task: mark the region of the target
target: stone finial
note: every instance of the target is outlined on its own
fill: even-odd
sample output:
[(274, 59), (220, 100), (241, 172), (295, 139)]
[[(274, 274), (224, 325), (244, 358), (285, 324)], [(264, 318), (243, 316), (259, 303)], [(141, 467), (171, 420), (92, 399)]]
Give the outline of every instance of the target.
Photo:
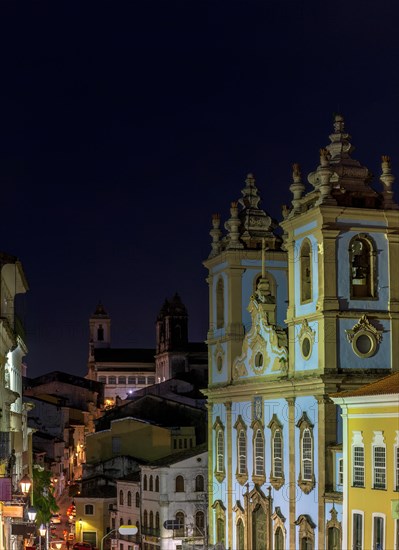
[(395, 178), (391, 171), (391, 160), (389, 156), (383, 155), (381, 159), (382, 160), (381, 164), (382, 172), (380, 179), (383, 185), (383, 192), (382, 194), (384, 198), (384, 208), (397, 208), (397, 204), (396, 206), (393, 199), (393, 193), (392, 188)]
[(239, 249), (243, 248), (243, 244), (240, 242), (239, 237), (240, 237), (239, 228), (241, 222), (238, 216), (238, 202), (234, 201), (231, 204), (230, 212), (231, 216), (227, 222), (226, 221), (225, 227), (228, 231), (228, 240), (227, 249)]
[(292, 204), (293, 208), (292, 213), (294, 214), (300, 211), (300, 206), (302, 195), (305, 189), (305, 187), (301, 179), (301, 175), (300, 166), (297, 162), (292, 165), (293, 171), (292, 175), (293, 181), (290, 187), (290, 191), (292, 192), (293, 196)]
[(332, 187), (331, 178), (333, 174), (333, 171), (330, 166), (329, 159), (330, 161), (330, 156), (329, 152), (325, 147), (320, 150), (320, 165), (317, 170), (318, 182), (319, 182), (318, 189), (320, 192), (320, 197), (316, 203), (317, 205), (324, 204), (335, 204), (336, 201), (331, 197), (331, 189)]
[(220, 214), (214, 213), (212, 216), (212, 228), (210, 232), (212, 239), (212, 244), (211, 242), (212, 250), (210, 256), (211, 258), (219, 254), (221, 250), (221, 245), (220, 238), (222, 234), (220, 227)]
[(334, 131), (337, 133), (342, 133), (344, 130), (345, 123), (344, 122), (344, 117), (340, 114), (336, 114), (334, 117), (334, 125), (333, 123)]

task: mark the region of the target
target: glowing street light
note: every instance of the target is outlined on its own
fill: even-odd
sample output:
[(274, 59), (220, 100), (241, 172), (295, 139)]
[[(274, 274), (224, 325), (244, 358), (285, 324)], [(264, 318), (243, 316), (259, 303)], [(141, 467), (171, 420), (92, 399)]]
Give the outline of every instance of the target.
[(21, 479), (19, 483), (20, 483), (21, 490), (22, 492), (25, 496), (29, 493), (32, 483), (28, 475), (25, 474)]

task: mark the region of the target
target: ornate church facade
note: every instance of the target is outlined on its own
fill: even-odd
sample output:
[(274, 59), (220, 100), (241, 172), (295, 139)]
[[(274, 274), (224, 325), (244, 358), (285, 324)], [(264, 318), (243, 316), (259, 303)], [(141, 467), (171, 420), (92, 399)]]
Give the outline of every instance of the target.
[(370, 171), (351, 156), (353, 149), (342, 116), (336, 115), (329, 145), (320, 151), (320, 164), (308, 177), (311, 188), (307, 193), (298, 165), (293, 165), (292, 205), (283, 209), (282, 233), (266, 211), (261, 209), (257, 186), (252, 175), (248, 175), (240, 199), (232, 204), (223, 235), (219, 215), (214, 215), (212, 221), (212, 250), (204, 264), (208, 270), (210, 323), (207, 339), (209, 372), (208, 397), (209, 484), (209, 542), (235, 550), (298, 549), (305, 550), (342, 549), (343, 517), (342, 492), (344, 462), (340, 408), (329, 398), (329, 394), (358, 387), (399, 369), (399, 278), (395, 261), (399, 256), (399, 216), (392, 189), (393, 179), (389, 157), (382, 157), (381, 192), (372, 188)]

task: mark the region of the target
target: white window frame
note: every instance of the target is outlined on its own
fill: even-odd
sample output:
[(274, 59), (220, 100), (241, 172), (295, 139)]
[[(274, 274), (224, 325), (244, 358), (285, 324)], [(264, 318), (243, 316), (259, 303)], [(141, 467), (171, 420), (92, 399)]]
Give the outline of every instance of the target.
[[(351, 541), (347, 541), (351, 544), (350, 548), (354, 549), (353, 543), (354, 535), (354, 515), (357, 514), (361, 516), (362, 518), (361, 540), (361, 549), (359, 550), (364, 550), (364, 533), (365, 529), (364, 520), (364, 512), (360, 510), (354, 509), (355, 510), (352, 510), (351, 520), (352, 518), (351, 525)], [(360, 549), (356, 549), (354, 550), (358, 550)]]
[(242, 428), (240, 428), (238, 434), (237, 443), (238, 475), (246, 475), (247, 471), (247, 438), (246, 431)]
[(396, 435), (394, 447), (394, 455), (393, 459), (394, 463), (394, 473), (393, 486), (394, 484), (393, 490), (395, 491), (399, 491), (399, 430), (396, 430)]
[[(313, 439), (311, 431), (309, 428), (305, 428), (302, 434), (301, 443), (301, 456), (302, 480), (304, 481), (312, 481), (313, 477)], [(309, 440), (310, 445), (310, 449), (304, 449), (305, 435), (308, 442)], [(310, 468), (310, 473), (308, 476), (305, 472)]]
[[(261, 477), (265, 476), (265, 440), (263, 431), (259, 428), (257, 428), (255, 433), (254, 442), (254, 476)], [(259, 442), (261, 440), (262, 445), (260, 447)]]
[[(374, 431), (374, 435), (372, 443), (372, 488), (379, 490), (385, 490), (387, 487), (387, 460), (386, 445), (384, 440), (383, 431)], [(377, 463), (375, 454), (377, 449), (383, 449), (383, 463), (381, 459), (380, 465), (376, 467), (376, 463)], [(383, 479), (384, 483), (377, 483), (377, 477), (378, 473)], [(382, 459), (382, 455), (378, 458)]]
[(375, 519), (380, 517), (383, 521), (383, 541), (382, 548), (385, 550), (386, 546), (385, 547), (386, 531), (386, 515), (382, 513), (372, 513), (372, 529), (371, 540), (371, 544), (370, 548), (373, 550), (377, 550), (377, 548), (374, 544), (374, 535), (375, 537), (374, 527)]
[[(363, 442), (356, 441), (352, 445), (352, 487), (365, 487), (365, 451)], [(362, 462), (362, 466), (355, 463), (355, 455), (356, 449), (362, 449), (362, 455), (363, 453)], [(360, 468), (362, 471), (362, 480), (363, 480), (362, 484), (356, 483), (355, 482), (356, 477), (355, 472), (357, 469), (359, 472)]]
[[(279, 427), (273, 432), (272, 445), (272, 467), (273, 477), (281, 479), (284, 475), (283, 468), (283, 442), (282, 431)], [(275, 442), (276, 440), (276, 434), (280, 435), (279, 436), (279, 442), (280, 447), (278, 457), (276, 454)], [(275, 464), (279, 464), (279, 468), (280, 470), (279, 475), (276, 471), (277, 469)]]

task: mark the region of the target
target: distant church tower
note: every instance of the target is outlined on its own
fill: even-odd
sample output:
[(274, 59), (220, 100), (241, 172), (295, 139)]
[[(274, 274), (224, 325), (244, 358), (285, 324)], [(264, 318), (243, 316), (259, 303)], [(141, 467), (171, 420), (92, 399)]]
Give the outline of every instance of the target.
[(90, 333), (89, 348), (88, 373), (88, 378), (96, 379), (92, 372), (95, 359), (94, 354), (94, 350), (98, 348), (109, 348), (111, 344), (111, 320), (100, 301), (89, 320), (89, 329)]
[(208, 400), (209, 482), (209, 531), (211, 544), (220, 543), (236, 550), (341, 548), (343, 525), (342, 487), (339, 483), (340, 439), (340, 415), (328, 395), (339, 390), (352, 389), (399, 369), (399, 278), (396, 273), (399, 254), (399, 210), (393, 198), (393, 178), (388, 157), (382, 157), (381, 192), (371, 188), (371, 172), (350, 156), (353, 150), (342, 116), (336, 115), (329, 145), (320, 151), (320, 164), (308, 177), (311, 188), (307, 193), (298, 165), (293, 166), (292, 206), (283, 210), (283, 244), (276, 235), (270, 217), (258, 208), (259, 197), (252, 176), (247, 177), (240, 209), (235, 201), (231, 206), (231, 218), (224, 224), (228, 234), (222, 235), (219, 216), (214, 215), (212, 223), (212, 251), (204, 264), (208, 269), (210, 320), (208, 336), (209, 370)]
[(174, 377), (177, 373), (184, 372), (188, 369), (188, 316), (186, 307), (182, 302), (180, 296), (176, 293), (170, 301), (166, 299), (159, 313), (156, 324), (156, 353), (155, 357), (156, 365), (156, 382), (160, 382)]

